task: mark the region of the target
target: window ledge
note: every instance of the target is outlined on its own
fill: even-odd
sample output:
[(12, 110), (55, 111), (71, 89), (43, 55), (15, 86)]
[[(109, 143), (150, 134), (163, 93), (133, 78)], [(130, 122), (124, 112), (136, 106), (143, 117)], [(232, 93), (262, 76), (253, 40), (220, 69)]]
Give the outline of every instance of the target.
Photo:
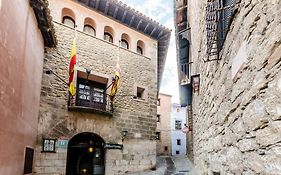
[(142, 102), (148, 103), (146, 102), (149, 102), (145, 99), (137, 98), (132, 99), (135, 101)]
[(100, 114), (108, 116), (113, 116), (113, 111), (107, 111), (94, 108), (81, 106), (68, 106), (68, 110), (71, 111), (78, 111), (91, 113)]

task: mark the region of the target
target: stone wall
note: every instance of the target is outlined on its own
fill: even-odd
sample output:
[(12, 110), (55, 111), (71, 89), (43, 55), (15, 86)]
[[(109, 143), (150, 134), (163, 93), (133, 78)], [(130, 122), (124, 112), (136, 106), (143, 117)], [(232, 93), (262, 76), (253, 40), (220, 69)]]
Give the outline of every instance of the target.
[[(148, 58), (143, 56), (121, 48), (120, 53), (121, 82), (120, 89), (114, 101), (114, 111), (113, 116), (108, 116), (78, 111), (68, 111), (67, 105), (68, 99), (68, 88), (66, 84), (53, 75), (43, 74), (40, 108), (37, 149), (35, 162), (37, 174), (65, 174), (66, 151), (58, 149), (58, 153), (40, 153), (42, 138), (63, 138), (68, 140), (78, 133), (85, 132), (92, 132), (102, 137), (106, 143), (117, 143), (125, 145), (123, 150), (107, 150), (106, 155), (106, 174), (122, 174), (125, 172), (138, 171), (155, 167), (156, 154), (155, 145), (157, 86), (156, 72), (157, 44), (151, 53), (154, 57)], [(112, 44), (78, 31), (77, 34), (77, 68), (81, 69), (90, 68), (93, 73), (97, 73), (109, 77), (113, 77), (114, 73), (118, 52), (118, 47)], [(74, 30), (56, 22), (55, 27), (58, 40), (58, 46), (54, 49), (48, 49), (46, 55), (44, 62), (44, 69), (46, 70), (50, 68), (62, 78), (67, 81), (68, 77), (68, 68), (70, 51), (74, 34)], [(148, 95), (146, 100), (132, 98), (137, 84), (145, 87)], [(129, 132), (126, 138), (122, 141), (121, 131), (125, 129)], [(52, 157), (55, 160), (48, 163), (43, 163)], [(56, 171), (47, 167), (51, 166), (57, 167)], [(138, 162), (142, 166), (136, 166)], [(151, 146), (148, 150), (147, 145)]]
[(281, 174), (281, 136), (281, 75), (280, 71), (281, 63), (281, 25), (279, 17), (281, 16), (280, 1), (272, 0), (265, 1), (257, 0), (243, 0), (237, 7), (237, 11), (232, 22), (220, 55), (220, 60), (211, 62), (202, 62), (206, 55), (206, 38), (205, 11), (206, 1), (189, 1), (189, 15), (192, 37), (191, 45), (193, 62), (192, 67), (192, 74), (200, 74), (201, 78), (200, 92), (199, 95), (193, 94), (194, 142), (194, 161), (198, 174), (212, 174), (212, 172), (219, 172), (222, 174)]

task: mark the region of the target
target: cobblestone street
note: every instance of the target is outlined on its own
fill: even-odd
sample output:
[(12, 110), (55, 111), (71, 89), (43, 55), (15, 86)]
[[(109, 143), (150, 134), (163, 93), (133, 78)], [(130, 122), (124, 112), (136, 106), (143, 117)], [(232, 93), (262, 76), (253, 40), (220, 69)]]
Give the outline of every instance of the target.
[(192, 163), (184, 156), (160, 156), (158, 157), (157, 158), (157, 166), (155, 171), (147, 171), (135, 173), (129, 173), (126, 175), (196, 175), (195, 171), (194, 171)]

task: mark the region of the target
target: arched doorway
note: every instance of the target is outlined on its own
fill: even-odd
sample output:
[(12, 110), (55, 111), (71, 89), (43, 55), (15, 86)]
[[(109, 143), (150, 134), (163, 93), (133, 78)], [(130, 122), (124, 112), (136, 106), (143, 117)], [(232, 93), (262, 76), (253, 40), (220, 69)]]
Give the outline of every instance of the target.
[(71, 138), (68, 144), (67, 158), (66, 171), (66, 175), (104, 175), (105, 169), (105, 156), (104, 145), (105, 143), (101, 137), (96, 134), (87, 132), (83, 132), (85, 133), (80, 133)]

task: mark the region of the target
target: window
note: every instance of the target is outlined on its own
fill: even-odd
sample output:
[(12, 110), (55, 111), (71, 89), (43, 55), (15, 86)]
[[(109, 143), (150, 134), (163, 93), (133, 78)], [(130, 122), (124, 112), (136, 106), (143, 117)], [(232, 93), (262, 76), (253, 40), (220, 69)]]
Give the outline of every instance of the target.
[(160, 132), (156, 132), (156, 140), (160, 140)]
[(25, 150), (25, 154), (24, 169), (24, 174), (27, 174), (32, 173), (33, 162), (34, 150), (34, 149), (26, 147)]
[(55, 152), (55, 146), (56, 140), (54, 139), (43, 139), (42, 152)]
[(234, 12), (235, 6), (235, 1), (231, 0), (213, 0), (207, 2), (206, 12), (206, 16), (207, 42), (207, 53), (208, 57), (214, 55), (218, 55), (223, 46), (224, 41), (226, 38), (227, 33), (229, 29)]
[(213, 175), (220, 175), (220, 173), (218, 172), (213, 172)]
[(137, 98), (144, 99), (144, 93), (145, 89), (140, 87), (137, 87)]
[(160, 122), (160, 116), (161, 115), (157, 114), (157, 122)]
[(137, 53), (143, 55), (143, 51), (141, 47), (139, 46), (137, 46)]
[(64, 16), (63, 19), (62, 23), (69, 27), (74, 28), (75, 24), (75, 22), (72, 18), (68, 16)]
[(145, 50), (145, 45), (143, 41), (142, 40), (138, 40), (137, 42), (137, 46), (136, 50), (138, 54), (144, 55), (145, 51), (144, 48)]
[(181, 130), (182, 129), (181, 125), (181, 121), (177, 120), (175, 122), (175, 129), (177, 130)]
[(113, 38), (111, 34), (106, 32), (104, 34), (104, 39), (105, 41), (113, 43)]
[(129, 47), (128, 43), (125, 39), (121, 39), (121, 47), (127, 49), (129, 49)]
[(84, 79), (80, 78), (78, 78), (77, 85), (77, 98), (76, 96), (78, 106), (83, 106), (96, 108), (100, 108), (102, 109), (106, 107), (106, 95), (105, 91), (106, 87), (106, 84), (101, 83)]
[(177, 139), (177, 145), (181, 145), (181, 140), (179, 139)]
[(180, 109), (178, 108), (175, 110), (178, 112), (180, 112)]
[(168, 151), (168, 146), (165, 146), (164, 149), (166, 151)]
[(176, 154), (180, 154), (180, 151), (178, 150), (177, 149)]
[(160, 106), (160, 99), (158, 99), (157, 102), (157, 106)]
[(96, 35), (95, 29), (90, 25), (85, 25), (83, 31), (88, 34), (94, 36)]

